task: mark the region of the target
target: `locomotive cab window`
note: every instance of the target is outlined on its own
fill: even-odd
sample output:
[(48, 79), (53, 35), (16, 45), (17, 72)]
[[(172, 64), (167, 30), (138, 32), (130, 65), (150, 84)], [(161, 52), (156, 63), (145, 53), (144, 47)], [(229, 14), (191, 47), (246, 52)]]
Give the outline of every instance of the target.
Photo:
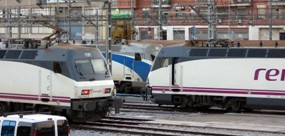
[(169, 63), (169, 59), (167, 58), (163, 58), (161, 62), (161, 67), (168, 67)]
[(94, 75), (94, 70), (93, 70), (91, 62), (88, 60), (76, 60), (75, 63), (76, 69), (78, 73), (80, 76), (89, 75)]
[(53, 69), (54, 72), (57, 73), (62, 73), (62, 71), (61, 64), (58, 62), (54, 62)]
[(106, 73), (107, 72), (107, 68), (105, 63), (103, 59), (92, 59), (91, 62), (94, 69), (95, 74)]
[(139, 53), (135, 53), (135, 60), (140, 61), (142, 60), (141, 54)]

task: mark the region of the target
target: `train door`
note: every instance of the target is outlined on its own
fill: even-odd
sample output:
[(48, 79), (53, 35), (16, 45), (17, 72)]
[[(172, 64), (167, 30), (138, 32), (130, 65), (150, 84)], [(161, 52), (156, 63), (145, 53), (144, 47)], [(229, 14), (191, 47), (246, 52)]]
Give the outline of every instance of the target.
[(182, 66), (180, 62), (179, 64), (179, 58), (176, 57), (172, 59), (172, 74), (171, 72), (172, 78), (172, 90), (175, 91), (181, 91), (180, 88), (181, 85), (182, 87)]
[(51, 83), (52, 81), (52, 77), (51, 73), (53, 72), (45, 70), (40, 70), (39, 73), (39, 88), (40, 98), (43, 102), (47, 102), (51, 100), (52, 99), (51, 95), (52, 89)]

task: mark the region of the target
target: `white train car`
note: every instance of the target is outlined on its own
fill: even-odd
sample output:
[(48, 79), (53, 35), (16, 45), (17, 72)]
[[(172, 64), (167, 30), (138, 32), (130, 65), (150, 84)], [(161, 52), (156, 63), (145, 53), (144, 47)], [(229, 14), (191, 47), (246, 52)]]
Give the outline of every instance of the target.
[(285, 109), (285, 91), (284, 87), (285, 79), (285, 71), (284, 67), (285, 57), (285, 48), (234, 48), (202, 47), (172, 46), (170, 47), (163, 47), (157, 55), (148, 78), (148, 86), (151, 92), (155, 102), (161, 105), (166, 104), (175, 105), (183, 107), (201, 107), (208, 108), (214, 106), (232, 110), (237, 112), (243, 109), (261, 108), (268, 109)]
[(106, 66), (105, 60), (104, 58), (98, 49), (83, 47), (72, 45), (60, 45), (42, 49), (1, 49), (0, 52), (0, 112), (32, 110), (41, 111), (49, 111), (66, 114), (74, 121), (98, 120), (108, 112), (109, 108), (120, 103), (119, 99), (114, 99), (114, 84), (111, 75)]

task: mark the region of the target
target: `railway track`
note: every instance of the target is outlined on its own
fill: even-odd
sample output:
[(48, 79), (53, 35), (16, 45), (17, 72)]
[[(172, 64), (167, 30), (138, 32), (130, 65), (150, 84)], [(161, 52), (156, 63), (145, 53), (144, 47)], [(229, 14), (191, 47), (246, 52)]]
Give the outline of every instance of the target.
[(193, 109), (191, 110), (173, 106), (171, 105), (167, 105), (159, 106), (158, 104), (150, 103), (143, 103), (139, 102), (135, 103), (130, 102), (126, 102), (124, 103), (121, 111), (128, 112), (135, 112), (139, 111), (152, 112), (163, 112), (165, 113), (170, 112), (168, 113), (175, 112), (187, 113), (192, 112), (208, 113), (212, 114), (211, 113), (217, 114), (215, 113), (222, 114), (232, 114), (239, 115), (241, 116), (246, 114), (250, 114), (253, 116), (275, 116), (279, 115), (281, 116), (285, 115), (285, 113), (284, 111), (272, 110), (260, 110), (244, 111), (240, 113), (235, 113), (224, 110), (219, 108), (203, 109)]
[(96, 122), (88, 122), (82, 125), (78, 125), (74, 126), (75, 125), (71, 126), (76, 128), (92, 130), (109, 132), (126, 134), (143, 135), (163, 136), (167, 136), (188, 135), (209, 135), (214, 136), (212, 135), (227, 136), (232, 136), (232, 134), (225, 134), (206, 132), (202, 132), (190, 130), (180, 130), (176, 128), (159, 128), (151, 126), (139, 126), (142, 124), (147, 124), (148, 121), (152, 121), (154, 120), (146, 119), (138, 119), (126, 118), (108, 117), (110, 118), (105, 118), (100, 121)]
[(261, 134), (270, 135), (274, 134), (283, 135), (285, 134), (285, 130), (281, 128), (275, 128), (269, 127), (259, 128), (262, 126), (240, 126), (237, 124), (226, 124), (222, 125), (218, 123), (217, 124), (213, 123), (208, 124), (189, 122), (182, 122), (162, 120), (146, 119), (136, 118), (114, 117), (109, 117), (101, 120), (97, 122), (88, 122), (84, 124), (76, 125), (71, 125), (71, 128), (76, 128), (81, 129), (115, 133), (136, 135), (154, 135), (159, 136), (161, 135), (165, 136), (188, 135), (212, 135), (227, 136), (232, 135), (230, 136), (237, 135), (251, 135), (248, 133), (255, 133), (252, 135), (259, 135)]
[(137, 103), (123, 103), (123, 107), (121, 108), (125, 109), (129, 109), (134, 110), (134, 109), (139, 110), (156, 111), (175, 111), (182, 110), (178, 108), (173, 106), (158, 106), (157, 104), (153, 104)]

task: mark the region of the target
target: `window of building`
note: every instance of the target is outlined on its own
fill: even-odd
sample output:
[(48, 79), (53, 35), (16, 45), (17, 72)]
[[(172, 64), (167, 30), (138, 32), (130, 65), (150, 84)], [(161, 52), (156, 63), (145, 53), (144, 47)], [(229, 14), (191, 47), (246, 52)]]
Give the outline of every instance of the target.
[(285, 40), (285, 32), (281, 32), (280, 35), (280, 40)]
[(266, 17), (266, 11), (265, 7), (263, 7), (265, 8), (262, 7), (258, 8), (258, 18), (261, 19), (265, 19)]
[(173, 31), (174, 35), (174, 40), (185, 40), (185, 31), (183, 30), (177, 29)]
[(272, 11), (272, 18), (275, 19), (285, 19), (284, 14), (285, 14), (285, 10), (279, 7), (275, 7), (277, 8), (273, 8)]
[(248, 16), (248, 8), (238, 8), (237, 11), (237, 19), (246, 19)]

